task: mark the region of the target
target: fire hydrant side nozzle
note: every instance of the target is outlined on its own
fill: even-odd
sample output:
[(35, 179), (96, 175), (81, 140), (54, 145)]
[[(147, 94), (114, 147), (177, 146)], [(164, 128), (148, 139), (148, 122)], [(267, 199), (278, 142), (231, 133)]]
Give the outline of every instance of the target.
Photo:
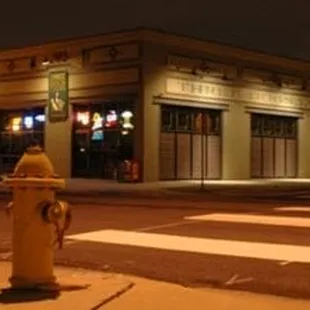
[(69, 228), (71, 221), (71, 211), (67, 203), (56, 200), (56, 191), (65, 187), (65, 181), (57, 176), (49, 159), (39, 146), (33, 146), (28, 148), (16, 166), (13, 174), (8, 176), (4, 181), (4, 185), (12, 189), (13, 199), (6, 208), (7, 213), (12, 215), (13, 223), (12, 243), (13, 247), (12, 264), (12, 274), (10, 281), (13, 288), (54, 289), (58, 286), (53, 273), (54, 253), (54, 245), (56, 240), (61, 249), (63, 242), (64, 232)]

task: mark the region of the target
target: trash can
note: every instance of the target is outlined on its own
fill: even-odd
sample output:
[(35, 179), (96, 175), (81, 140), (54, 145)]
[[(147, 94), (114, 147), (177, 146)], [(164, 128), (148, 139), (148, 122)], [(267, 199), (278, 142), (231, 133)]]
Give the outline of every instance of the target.
[(126, 160), (122, 162), (119, 169), (119, 182), (138, 182), (139, 180), (139, 166), (138, 161), (134, 160)]

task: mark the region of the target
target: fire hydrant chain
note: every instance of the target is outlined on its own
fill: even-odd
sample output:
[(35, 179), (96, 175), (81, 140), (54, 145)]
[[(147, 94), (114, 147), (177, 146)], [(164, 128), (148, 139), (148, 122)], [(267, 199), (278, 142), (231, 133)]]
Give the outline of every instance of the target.
[(64, 237), (65, 231), (69, 229), (71, 222), (72, 215), (71, 214), (70, 210), (68, 209), (65, 215), (64, 223), (63, 227), (60, 226), (58, 221), (57, 220), (54, 222), (53, 223), (55, 227), (56, 239), (54, 243), (54, 244), (58, 244), (59, 249), (62, 249), (63, 247)]
[[(63, 245), (64, 235), (65, 231), (69, 229), (71, 222), (72, 216), (70, 208), (63, 203), (58, 201), (52, 202), (46, 201), (48, 202), (44, 202), (42, 209), (42, 213), (43, 219), (47, 222), (51, 224), (55, 227), (55, 230), (56, 238), (53, 244), (58, 244), (59, 249), (63, 249)], [(59, 224), (63, 221), (63, 225)]]

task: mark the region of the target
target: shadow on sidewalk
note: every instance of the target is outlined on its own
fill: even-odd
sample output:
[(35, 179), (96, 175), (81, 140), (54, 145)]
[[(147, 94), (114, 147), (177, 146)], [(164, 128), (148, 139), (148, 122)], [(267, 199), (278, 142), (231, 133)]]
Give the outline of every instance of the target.
[(0, 290), (0, 304), (12, 304), (28, 302), (35, 302), (49, 300), (55, 300), (59, 298), (62, 292), (66, 292), (84, 290), (89, 288), (90, 284), (79, 285), (71, 284), (66, 284), (64, 285), (60, 285), (59, 290), (52, 290), (52, 291), (36, 289), (17, 289), (7, 288)]
[(23, 290), (8, 288), (0, 290), (0, 304), (12, 304), (17, 303), (32, 302), (48, 300), (53, 300), (57, 299), (60, 295), (60, 292), (56, 291), (50, 292), (46, 291), (32, 290), (27, 290), (25, 289)]

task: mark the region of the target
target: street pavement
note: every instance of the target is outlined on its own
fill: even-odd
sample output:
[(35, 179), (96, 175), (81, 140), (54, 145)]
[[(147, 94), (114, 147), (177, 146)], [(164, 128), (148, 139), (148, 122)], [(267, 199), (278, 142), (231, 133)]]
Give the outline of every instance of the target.
[[(79, 204), (75, 203), (72, 207), (74, 216), (72, 226), (68, 232), (64, 250), (56, 250), (56, 262), (64, 266), (89, 268), (106, 272), (135, 276), (177, 284), (187, 288), (204, 289), (209, 288), (227, 290), (234, 290), (305, 299), (309, 299), (310, 295), (309, 277), (310, 273), (310, 240), (309, 236), (310, 220), (310, 205), (305, 204), (276, 202), (268, 203), (246, 203), (239, 201), (207, 201), (193, 202), (182, 199), (167, 200), (138, 198), (127, 204), (124, 199), (111, 198), (101, 205)], [(0, 216), (0, 259), (10, 259), (11, 254), (10, 233), (11, 222), (2, 212)]]

